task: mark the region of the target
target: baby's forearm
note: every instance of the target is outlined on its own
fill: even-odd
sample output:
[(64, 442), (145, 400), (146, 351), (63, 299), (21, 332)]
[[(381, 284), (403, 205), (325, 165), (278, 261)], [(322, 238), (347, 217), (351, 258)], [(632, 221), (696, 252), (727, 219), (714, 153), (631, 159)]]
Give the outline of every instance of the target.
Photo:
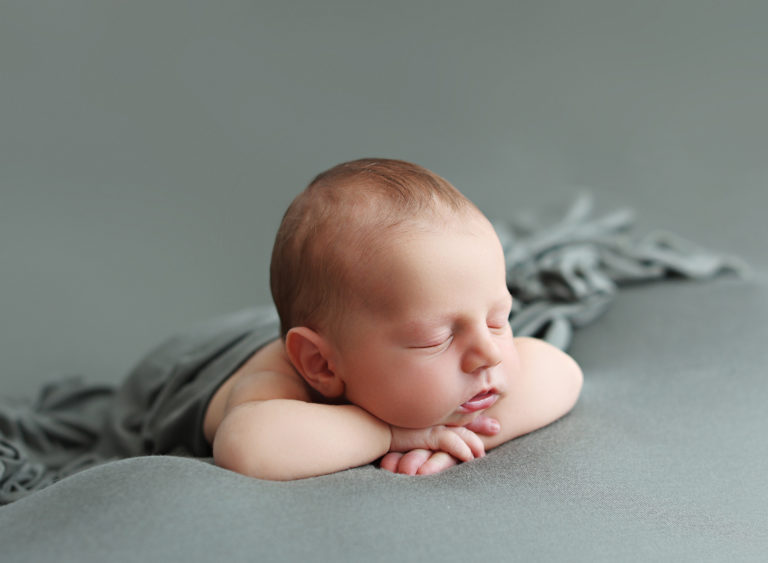
[(289, 480), (325, 474), (369, 463), (389, 451), (391, 440), (391, 427), (355, 405), (327, 405), (284, 399), (244, 403), (227, 414), (217, 431), (213, 443), (214, 460), (218, 465), (249, 476), (275, 480)]

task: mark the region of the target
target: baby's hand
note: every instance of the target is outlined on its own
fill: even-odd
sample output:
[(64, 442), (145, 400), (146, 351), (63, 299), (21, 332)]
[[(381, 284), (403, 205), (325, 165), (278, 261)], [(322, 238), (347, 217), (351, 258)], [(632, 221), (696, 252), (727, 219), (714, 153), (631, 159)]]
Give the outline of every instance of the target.
[[(390, 452), (382, 458), (380, 466), (385, 470), (412, 475), (427, 475), (437, 473), (455, 465), (461, 461), (467, 461), (484, 455), (484, 447), (477, 434), (494, 435), (501, 429), (497, 420), (481, 415), (465, 427), (453, 427), (439, 426), (421, 430), (412, 430), (393, 428), (393, 440)], [(418, 433), (438, 434), (438, 440), (443, 439), (448, 446), (456, 446), (458, 449), (438, 448), (427, 446), (400, 449), (404, 444), (399, 441), (406, 437), (406, 442), (418, 437)], [(450, 436), (445, 434), (439, 435), (447, 430), (451, 431), (463, 441), (463, 446), (468, 447), (473, 456), (468, 458), (465, 449)], [(465, 455), (458, 455), (463, 452)]]
[(406, 453), (394, 452), (390, 452), (383, 457), (380, 463), (381, 468), (388, 471), (409, 475), (429, 475), (440, 472), (459, 463), (459, 460), (443, 451), (434, 451), (422, 449), (415, 449)]
[(464, 426), (475, 433), (491, 436), (495, 435), (500, 431), (501, 427), (498, 420), (485, 415), (479, 415), (470, 423)]
[(411, 429), (391, 426), (391, 435), (390, 452), (408, 452), (412, 450), (421, 449), (433, 451), (443, 451), (462, 461), (468, 461), (484, 455), (484, 444), (474, 432), (466, 428), (441, 425), (420, 429)]

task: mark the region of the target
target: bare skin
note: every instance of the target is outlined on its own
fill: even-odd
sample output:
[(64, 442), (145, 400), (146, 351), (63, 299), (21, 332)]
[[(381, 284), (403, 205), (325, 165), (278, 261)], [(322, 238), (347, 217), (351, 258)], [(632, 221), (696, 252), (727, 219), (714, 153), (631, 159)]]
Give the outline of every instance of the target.
[(447, 231), (416, 233), (387, 246), (378, 254), (370, 279), (364, 280), (366, 293), (377, 307), (351, 307), (340, 330), (321, 332), (298, 326), (257, 352), (217, 391), (209, 405), (204, 422), (204, 434), (212, 444), (216, 464), (253, 477), (282, 480), (320, 475), (369, 463), (382, 457), (382, 469), (405, 474), (430, 474), (479, 457), (500, 444), (553, 422), (573, 408), (581, 389), (582, 375), (578, 365), (566, 354), (539, 340), (513, 337), (507, 319), (512, 302), (506, 288), (503, 252), (492, 227), (482, 216)]
[[(371, 462), (382, 456), (381, 467), (389, 471), (413, 475), (426, 475), (440, 472), (461, 462), (480, 457), (487, 451), (500, 444), (548, 424), (566, 414), (576, 402), (582, 382), (580, 370), (569, 356), (541, 341), (530, 338), (516, 338), (515, 342), (521, 361), (522, 370), (516, 384), (503, 399), (465, 426), (479, 438), (482, 448), (467, 434), (458, 437), (469, 442), (471, 455), (459, 444), (448, 445), (449, 452), (432, 445), (441, 443), (439, 438), (430, 439), (417, 431), (413, 445), (402, 439), (399, 445), (394, 432), (387, 449), (387, 436), (361, 449), (358, 456), (340, 456), (326, 473)], [(285, 352), (282, 340), (278, 339), (258, 351), (219, 389), (210, 402), (205, 418), (204, 432), (207, 439), (212, 442), (223, 419), (239, 405), (257, 404), (277, 398), (309, 403), (316, 394), (293, 368)], [(265, 477), (279, 480), (309, 476), (315, 472), (309, 471), (290, 475)], [(337, 405), (319, 403), (320, 408), (335, 409)]]

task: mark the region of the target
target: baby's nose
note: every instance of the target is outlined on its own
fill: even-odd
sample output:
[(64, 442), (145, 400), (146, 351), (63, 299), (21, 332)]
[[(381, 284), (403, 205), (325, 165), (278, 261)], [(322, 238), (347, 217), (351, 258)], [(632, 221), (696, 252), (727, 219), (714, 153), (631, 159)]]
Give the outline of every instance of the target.
[(483, 337), (477, 338), (464, 357), (462, 369), (465, 373), (480, 373), (501, 363), (502, 357), (500, 352), (497, 346), (489, 335), (484, 335)]

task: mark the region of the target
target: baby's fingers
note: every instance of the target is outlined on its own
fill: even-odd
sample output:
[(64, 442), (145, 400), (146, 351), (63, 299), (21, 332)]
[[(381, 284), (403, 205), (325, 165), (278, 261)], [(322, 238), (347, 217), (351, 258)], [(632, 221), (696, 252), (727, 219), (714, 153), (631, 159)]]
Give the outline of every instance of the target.
[(497, 434), (500, 430), (500, 423), (495, 419), (485, 415), (480, 415), (464, 427), (476, 433), (491, 436)]
[(398, 473), (410, 475), (416, 475), (424, 463), (429, 459), (433, 452), (423, 449), (416, 449), (405, 453), (399, 461), (397, 469)]
[(440, 433), (438, 440), (438, 449), (448, 453), (462, 461), (469, 461), (477, 457), (482, 457), (484, 454), (484, 445), (478, 436), (473, 432), (463, 427), (449, 427)]
[(485, 454), (484, 444), (478, 435), (474, 432), (463, 427), (452, 427), (453, 432), (457, 433), (471, 450), (472, 454), (475, 458), (483, 457)]
[(391, 472), (397, 472), (398, 465), (400, 461), (404, 454), (397, 452), (390, 452), (381, 459), (380, 464), (380, 468), (384, 469)]
[(442, 451), (433, 452), (429, 459), (418, 468), (417, 475), (431, 475), (442, 471), (456, 465), (458, 462), (456, 458)]
[(434, 452), (429, 450), (421, 449), (415, 449), (404, 454), (397, 452), (391, 452), (384, 456), (380, 463), (380, 467), (391, 472), (409, 475), (431, 475), (442, 471), (457, 464), (457, 460), (449, 454), (441, 451)]
[(420, 469), (430, 458), (433, 454), (432, 450), (416, 449), (403, 454), (398, 452), (391, 452), (384, 456), (379, 464), (381, 468), (392, 472), (410, 475), (414, 475), (421, 473)]

